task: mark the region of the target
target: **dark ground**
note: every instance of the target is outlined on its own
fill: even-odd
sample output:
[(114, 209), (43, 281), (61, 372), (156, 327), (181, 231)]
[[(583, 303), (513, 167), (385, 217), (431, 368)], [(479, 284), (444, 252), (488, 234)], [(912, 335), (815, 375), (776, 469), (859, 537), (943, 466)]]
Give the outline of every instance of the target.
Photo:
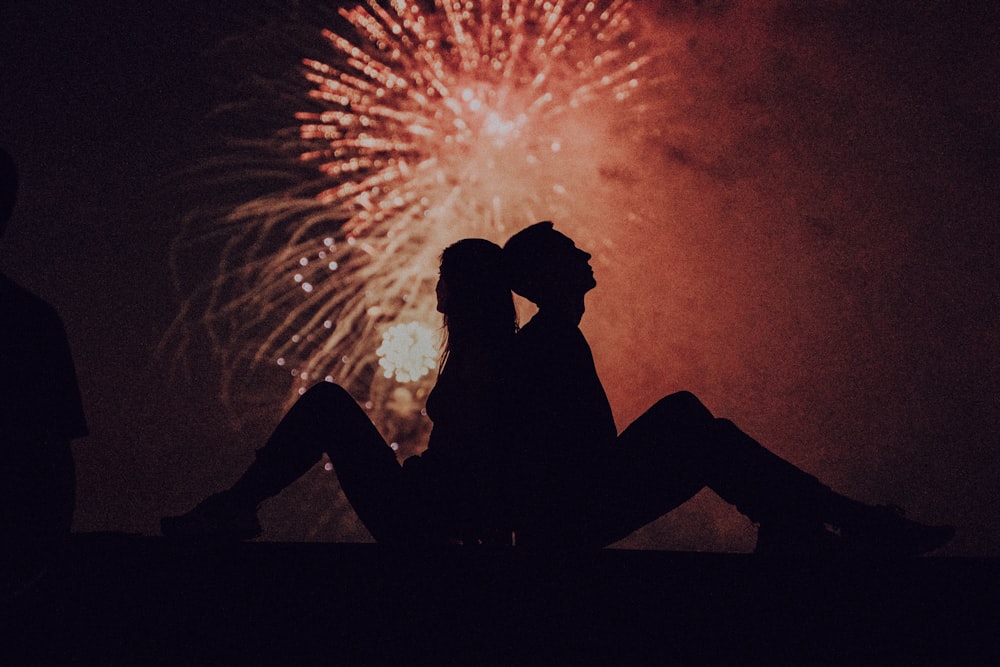
[(15, 602), (5, 625), (7, 664), (363, 664), (387, 662), (535, 664), (583, 663), (780, 664), (996, 664), (1000, 651), (995, 629), (1000, 610), (1000, 560), (975, 558), (925, 558), (893, 561), (805, 562), (762, 560), (752, 555), (614, 550), (545, 554), (518, 549), (456, 548), (422, 552), (402, 551), (371, 544), (298, 543), (176, 544), (157, 538), (95, 533), (76, 535), (66, 562)]

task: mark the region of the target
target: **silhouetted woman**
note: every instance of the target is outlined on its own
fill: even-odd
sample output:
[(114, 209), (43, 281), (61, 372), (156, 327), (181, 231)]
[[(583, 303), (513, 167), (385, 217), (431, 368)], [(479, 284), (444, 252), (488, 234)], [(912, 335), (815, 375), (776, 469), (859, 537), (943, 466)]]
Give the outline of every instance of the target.
[(256, 507), (300, 477), (326, 454), (333, 466), (346, 496), (371, 534), (379, 542), (402, 544), (490, 540), (509, 533), (498, 478), (500, 445), (498, 428), (504, 371), (517, 328), (515, 308), (502, 271), (501, 248), (483, 239), (464, 239), (443, 250), (436, 293), (447, 336), (439, 376), (426, 404), (433, 426), (426, 453), (407, 459), (402, 466), (362, 409), (344, 389), (327, 381), (311, 387), (288, 411), (242, 477), (230, 489), (211, 496), (185, 515), (161, 519), (161, 530), (168, 536), (216, 536), (250, 540), (260, 534)]

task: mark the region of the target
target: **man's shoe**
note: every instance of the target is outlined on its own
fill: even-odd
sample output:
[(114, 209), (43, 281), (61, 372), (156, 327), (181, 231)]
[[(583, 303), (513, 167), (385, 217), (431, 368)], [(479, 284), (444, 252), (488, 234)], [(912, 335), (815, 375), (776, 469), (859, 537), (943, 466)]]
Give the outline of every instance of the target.
[(888, 556), (916, 556), (936, 550), (951, 540), (955, 532), (954, 527), (949, 525), (933, 526), (922, 524), (905, 518), (903, 509), (892, 505), (867, 507), (840, 528), (841, 536), (859, 549), (871, 555)]
[(256, 507), (238, 503), (231, 493), (225, 491), (208, 497), (189, 512), (178, 516), (161, 518), (161, 533), (166, 537), (189, 538), (211, 538), (229, 540), (249, 540), (260, 536), (261, 530), (256, 511)]

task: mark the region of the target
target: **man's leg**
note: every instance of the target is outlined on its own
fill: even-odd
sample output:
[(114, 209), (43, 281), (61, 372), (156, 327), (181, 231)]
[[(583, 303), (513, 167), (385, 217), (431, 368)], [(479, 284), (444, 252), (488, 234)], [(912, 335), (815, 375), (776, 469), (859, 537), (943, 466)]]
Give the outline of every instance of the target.
[[(716, 458), (711, 469), (716, 476), (710, 483), (720, 496), (732, 503), (759, 525), (757, 552), (801, 553), (830, 552), (857, 555), (898, 556), (917, 555), (934, 550), (948, 542), (954, 534), (954, 527), (946, 525), (926, 525), (905, 518), (901, 509), (891, 506), (871, 506), (838, 493), (761, 446), (726, 419), (716, 421), (713, 452)], [(827, 524), (843, 539), (833, 539)]]
[[(935, 549), (949, 540), (954, 530), (948, 526), (927, 526), (908, 520), (888, 508), (873, 507), (834, 492), (815, 478), (762, 446), (728, 420), (715, 418), (693, 395), (683, 392), (663, 398), (620, 435), (619, 447), (607, 469), (607, 489), (619, 498), (606, 501), (600, 523), (608, 536), (618, 539), (682, 503), (706, 485), (760, 526), (758, 549), (766, 546), (776, 551), (808, 554), (839, 549), (861, 553), (913, 555)], [(847, 540), (838, 542), (825, 525), (835, 526)], [(760, 541), (766, 535), (767, 545)]]
[(604, 488), (595, 523), (598, 537), (603, 544), (613, 543), (688, 501), (709, 484), (708, 468), (710, 458), (704, 444), (709, 440), (714, 418), (710, 411), (690, 392), (677, 392), (661, 399), (633, 422), (620, 434), (615, 447), (606, 453), (600, 486)]
[(713, 421), (711, 413), (690, 393), (682, 392), (665, 397), (637, 419), (618, 437), (617, 442), (598, 457), (580, 462), (567, 470), (553, 486), (544, 490), (529, 518), (528, 524), (517, 531), (517, 543), (548, 546), (568, 545), (587, 546), (605, 546), (619, 540), (687, 501), (706, 486), (706, 456), (701, 446), (706, 440)]

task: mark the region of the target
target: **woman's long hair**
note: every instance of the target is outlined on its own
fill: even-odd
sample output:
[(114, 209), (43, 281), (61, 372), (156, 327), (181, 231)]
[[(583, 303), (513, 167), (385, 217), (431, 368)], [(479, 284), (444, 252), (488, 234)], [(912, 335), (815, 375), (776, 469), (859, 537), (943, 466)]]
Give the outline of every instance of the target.
[(445, 333), (441, 365), (443, 369), (451, 355), (473, 349), (499, 352), (505, 349), (518, 329), (516, 311), (504, 268), (501, 248), (490, 241), (472, 238), (459, 241), (443, 250), (439, 277), (444, 284), (446, 299), (443, 312)]

